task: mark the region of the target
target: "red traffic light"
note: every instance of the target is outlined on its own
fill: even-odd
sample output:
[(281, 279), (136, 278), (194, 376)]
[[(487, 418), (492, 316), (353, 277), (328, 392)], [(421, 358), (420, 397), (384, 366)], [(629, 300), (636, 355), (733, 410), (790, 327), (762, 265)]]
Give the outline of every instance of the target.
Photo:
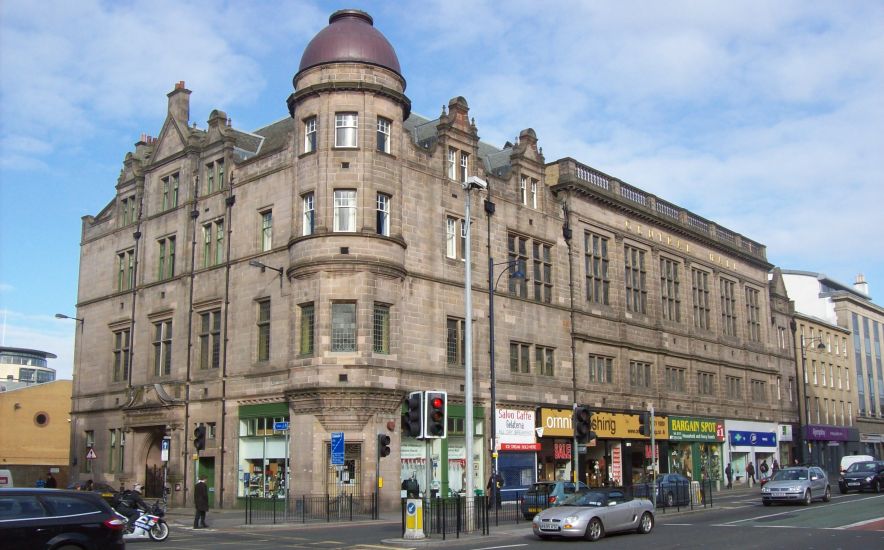
[(432, 400), (431, 404), (434, 409), (441, 409), (444, 403), (443, 399), (439, 397), (434, 397)]

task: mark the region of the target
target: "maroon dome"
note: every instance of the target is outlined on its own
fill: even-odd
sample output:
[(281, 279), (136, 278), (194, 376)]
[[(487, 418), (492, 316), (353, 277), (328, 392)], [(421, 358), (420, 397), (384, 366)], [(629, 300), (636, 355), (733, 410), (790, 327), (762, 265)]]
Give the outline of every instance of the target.
[(373, 20), (369, 14), (360, 10), (350, 9), (337, 11), (330, 16), (329, 25), (318, 33), (306, 47), (300, 62), (299, 73), (314, 66), (330, 63), (354, 62), (367, 63), (383, 67), (393, 71), (401, 77), (400, 65), (396, 54), (392, 46), (382, 33), (373, 27)]

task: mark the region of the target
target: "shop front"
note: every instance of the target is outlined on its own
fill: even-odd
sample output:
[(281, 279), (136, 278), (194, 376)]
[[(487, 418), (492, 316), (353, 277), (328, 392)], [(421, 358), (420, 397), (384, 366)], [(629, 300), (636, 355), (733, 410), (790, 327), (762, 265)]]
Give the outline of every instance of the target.
[(537, 454), (541, 447), (537, 442), (535, 429), (536, 415), (534, 410), (496, 409), (496, 435), (495, 442), (497, 454), (492, 453), (492, 460), (496, 459), (496, 469), (504, 478), (503, 499), (508, 500), (507, 494), (517, 494), (523, 492), (536, 480), (537, 464)]
[(760, 481), (765, 475), (762, 471), (762, 465), (766, 464), (768, 478), (772, 473), (774, 460), (781, 464), (784, 458), (779, 453), (777, 438), (778, 432), (778, 425), (770, 423), (745, 421), (727, 420), (725, 424), (728, 438), (727, 443), (726, 455), (730, 457), (730, 461), (735, 472), (735, 482), (747, 482), (746, 469), (749, 463), (753, 464), (755, 471), (755, 480)]
[(793, 438), (793, 426), (790, 424), (781, 424), (777, 426), (777, 435), (779, 454), (779, 466), (785, 467), (794, 463), (799, 454)]
[(537, 481), (566, 480), (572, 479), (571, 465), (573, 434), (571, 409), (561, 409), (541, 408), (538, 412), (537, 425), (535, 431), (540, 444), (540, 450), (538, 451), (537, 476)]
[[(645, 481), (649, 476), (651, 465), (651, 449), (650, 438), (639, 433), (639, 414), (595, 411), (592, 416), (592, 429), (598, 438), (578, 447), (580, 481), (590, 486), (616, 486), (629, 485)], [(540, 409), (537, 431), (541, 444), (541, 450), (538, 456), (538, 476), (557, 476), (553, 477), (539, 477), (539, 479), (570, 479), (572, 431), (571, 424), (572, 411), (559, 409)], [(669, 431), (667, 416), (656, 416), (655, 421), (655, 436), (657, 443), (657, 457), (661, 456), (660, 449), (665, 447)]]
[[(469, 465), (466, 459), (465, 430), (465, 407), (461, 405), (448, 404), (448, 414), (447, 437), (443, 439), (420, 440), (404, 436), (400, 443), (400, 484), (413, 477), (417, 480), (421, 493), (433, 496), (445, 496), (453, 494), (461, 494), (465, 491)], [(473, 458), (472, 465), (473, 485), (476, 490), (484, 489), (483, 473), (486, 467), (484, 440), (484, 407), (473, 406)]]
[(704, 467), (710, 480), (722, 480), (724, 468), (722, 458), (725, 428), (722, 420), (705, 418), (687, 417), (669, 417), (669, 441), (665, 457), (661, 457), (667, 464), (669, 472), (682, 474), (690, 479), (701, 481)]
[(839, 474), (840, 461), (843, 456), (850, 454), (849, 449), (856, 446), (860, 440), (859, 431), (855, 428), (824, 425), (806, 425), (804, 429), (804, 439), (807, 443), (809, 456), (809, 463), (821, 467), (831, 476)]
[(263, 498), (284, 497), (290, 480), (288, 443), (287, 430), (275, 430), (289, 421), (289, 408), (287, 403), (274, 403), (239, 407), (238, 474), (238, 497), (250, 496)]

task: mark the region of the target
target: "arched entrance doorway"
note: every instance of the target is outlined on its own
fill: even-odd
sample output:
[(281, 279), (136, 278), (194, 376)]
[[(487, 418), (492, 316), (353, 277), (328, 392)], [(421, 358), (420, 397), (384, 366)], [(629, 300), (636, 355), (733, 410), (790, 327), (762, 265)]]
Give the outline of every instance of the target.
[(162, 461), (161, 448), (164, 434), (164, 430), (160, 429), (152, 429), (146, 435), (148, 446), (145, 460), (144, 493), (145, 497), (152, 498), (162, 498), (166, 480), (167, 473), (166, 468), (166, 463)]

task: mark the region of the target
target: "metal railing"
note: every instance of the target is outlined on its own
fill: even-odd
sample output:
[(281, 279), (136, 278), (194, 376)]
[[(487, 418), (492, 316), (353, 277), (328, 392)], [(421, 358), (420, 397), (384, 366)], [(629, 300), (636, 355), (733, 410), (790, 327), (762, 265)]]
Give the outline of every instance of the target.
[(712, 480), (698, 481), (685, 481), (658, 482), (655, 489), (654, 483), (642, 483), (634, 484), (631, 488), (631, 495), (635, 498), (653, 499), (652, 495), (656, 496), (655, 507), (664, 511), (668, 509), (680, 510), (684, 508), (692, 509), (700, 507), (711, 507), (713, 502), (713, 489), (715, 485)]
[(341, 495), (309, 495), (282, 497), (262, 498), (247, 496), (242, 499), (244, 506), (246, 524), (261, 524), (337, 522), (378, 519), (378, 507), (377, 492), (367, 496)]
[[(423, 532), (428, 537), (440, 536), (444, 540), (453, 534), (458, 539), (461, 534), (472, 533), (485, 535), (489, 534), (489, 505), (488, 497), (479, 496), (469, 499), (463, 496), (455, 497), (422, 499), (423, 512)], [(402, 533), (405, 534), (406, 518), (406, 499), (402, 499)]]

